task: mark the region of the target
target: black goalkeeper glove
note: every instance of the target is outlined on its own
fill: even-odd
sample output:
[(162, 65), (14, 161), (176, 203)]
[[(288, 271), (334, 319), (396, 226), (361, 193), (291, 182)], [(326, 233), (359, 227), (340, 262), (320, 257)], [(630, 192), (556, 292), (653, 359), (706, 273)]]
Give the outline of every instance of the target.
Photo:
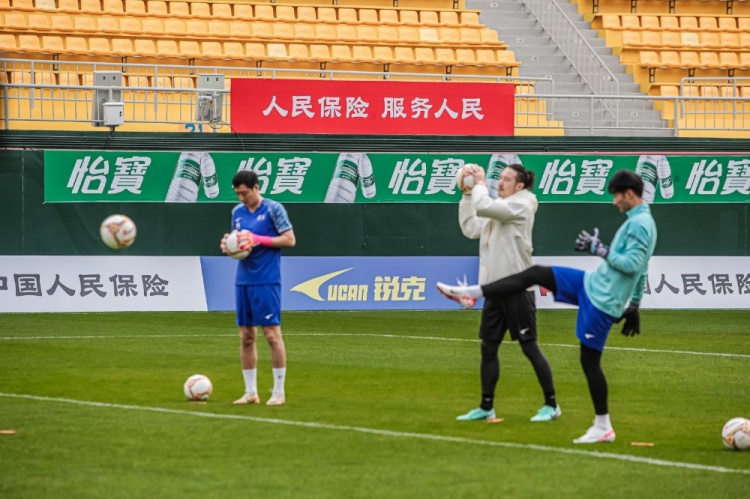
[(640, 326), (639, 305), (631, 303), (619, 319), (615, 322), (618, 323), (624, 319), (625, 321), (622, 328), (622, 334), (626, 336), (633, 336), (640, 333)]
[(575, 244), (575, 251), (588, 252), (606, 259), (609, 251), (609, 247), (602, 243), (599, 237), (599, 229), (595, 228), (593, 234), (589, 234), (586, 230), (582, 230), (577, 237)]

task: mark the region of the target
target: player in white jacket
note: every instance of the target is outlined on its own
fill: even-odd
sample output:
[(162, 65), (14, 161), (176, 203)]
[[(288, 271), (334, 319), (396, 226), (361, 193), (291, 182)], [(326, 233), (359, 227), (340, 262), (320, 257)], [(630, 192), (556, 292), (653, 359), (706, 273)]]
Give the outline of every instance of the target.
[[(522, 271), (532, 266), (532, 231), (538, 204), (537, 198), (531, 191), (535, 180), (534, 173), (527, 170), (520, 164), (510, 164), (502, 173), (498, 187), (499, 198), (493, 200), (489, 194), (483, 169), (475, 165), (470, 169), (475, 182), (473, 189), (465, 189), (459, 205), (459, 221), (463, 234), (469, 239), (479, 239), (479, 254), (480, 258), (479, 283), (484, 284)], [(481, 341), (481, 364), (480, 368), (482, 395), (480, 407), (458, 417), (460, 421), (481, 420), (495, 417), (494, 404), (495, 389), (500, 376), (500, 362), (498, 352), (506, 332), (510, 331), (511, 339), (519, 341), (522, 350), (533, 366), (544, 393), (545, 404), (530, 421), (537, 422), (551, 421), (561, 416), (560, 408), (556, 401), (551, 369), (537, 342), (535, 297), (533, 291), (527, 291), (501, 297), (487, 297), (484, 303), (479, 334)]]

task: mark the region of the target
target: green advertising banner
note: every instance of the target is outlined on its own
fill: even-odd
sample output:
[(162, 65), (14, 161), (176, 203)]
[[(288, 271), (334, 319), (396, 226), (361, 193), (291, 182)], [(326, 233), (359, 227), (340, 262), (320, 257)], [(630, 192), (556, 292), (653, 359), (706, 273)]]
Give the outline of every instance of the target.
[(517, 161), (536, 174), (535, 192), (540, 202), (612, 202), (606, 188), (609, 177), (621, 169), (633, 170), (645, 180), (644, 200), (651, 203), (750, 202), (750, 157), (724, 156), (709, 156), (530, 154), (337, 153), (221, 152), (189, 152), (61, 151), (49, 150), (44, 153), (45, 202), (237, 202), (230, 180), (238, 170), (247, 169), (258, 173), (262, 194), (280, 202), (331, 203), (434, 202), (456, 202), (461, 197), (454, 181), (457, 172), (464, 164), (479, 164), (486, 170), (490, 192), (496, 196), (498, 177), (506, 165)]

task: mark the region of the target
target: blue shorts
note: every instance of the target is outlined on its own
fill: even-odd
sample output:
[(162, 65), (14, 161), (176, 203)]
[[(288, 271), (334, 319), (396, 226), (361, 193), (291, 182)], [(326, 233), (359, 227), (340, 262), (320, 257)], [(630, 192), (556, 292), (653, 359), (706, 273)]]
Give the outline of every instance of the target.
[(280, 325), (281, 309), (281, 288), (280, 284), (260, 284), (258, 285), (236, 285), (236, 322), (237, 326), (265, 326)]
[(584, 282), (584, 271), (565, 267), (553, 267), (552, 268), (557, 289), (554, 295), (556, 301), (579, 306), (576, 325), (576, 335), (582, 344), (597, 351), (603, 351), (609, 332), (616, 318), (605, 313), (596, 308), (591, 302), (585, 291)]

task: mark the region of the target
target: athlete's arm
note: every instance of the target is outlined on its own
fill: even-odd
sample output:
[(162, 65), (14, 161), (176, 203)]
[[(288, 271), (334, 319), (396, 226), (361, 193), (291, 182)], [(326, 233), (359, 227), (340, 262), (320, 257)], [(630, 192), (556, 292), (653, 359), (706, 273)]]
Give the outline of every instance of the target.
[(472, 202), (478, 216), (482, 217), (491, 218), (503, 222), (508, 222), (528, 218), (528, 206), (514, 202), (509, 202), (501, 198), (493, 199), (489, 196), (489, 192), (485, 184), (477, 184), (472, 191)]
[(647, 230), (643, 226), (631, 227), (625, 237), (625, 249), (611, 248), (606, 259), (609, 265), (613, 268), (625, 274), (632, 275), (642, 270), (646, 265), (648, 257), (648, 250), (649, 244)]

